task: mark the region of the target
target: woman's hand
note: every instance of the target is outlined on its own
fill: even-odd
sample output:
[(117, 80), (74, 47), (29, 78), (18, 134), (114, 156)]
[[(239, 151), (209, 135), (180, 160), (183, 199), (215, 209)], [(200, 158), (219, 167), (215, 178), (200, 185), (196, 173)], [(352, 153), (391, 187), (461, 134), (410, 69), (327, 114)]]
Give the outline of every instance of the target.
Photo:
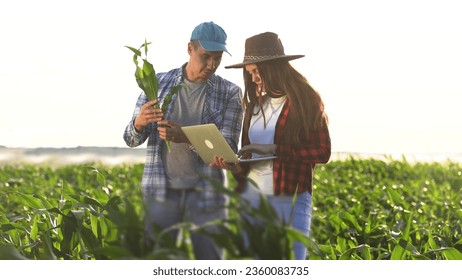
[(241, 148), (238, 153), (238, 156), (242, 158), (251, 158), (252, 153), (263, 154), (273, 154), (273, 156), (276, 152), (277, 145), (275, 144), (250, 144)]

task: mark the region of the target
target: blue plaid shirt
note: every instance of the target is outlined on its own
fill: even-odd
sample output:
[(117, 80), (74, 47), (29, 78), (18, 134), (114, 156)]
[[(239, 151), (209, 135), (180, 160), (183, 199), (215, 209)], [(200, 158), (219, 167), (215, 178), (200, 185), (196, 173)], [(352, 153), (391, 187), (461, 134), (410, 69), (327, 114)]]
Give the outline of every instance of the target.
[[(201, 119), (202, 124), (210, 123), (214, 123), (218, 128), (233, 150), (237, 152), (243, 114), (241, 105), (242, 91), (238, 86), (214, 74), (207, 81), (206, 97)], [(162, 149), (166, 148), (164, 141), (161, 140), (157, 131), (157, 124), (153, 123), (145, 127), (142, 132), (138, 133), (134, 127), (134, 120), (138, 115), (141, 108), (148, 100), (143, 91), (139, 97), (131, 120), (125, 130), (123, 137), (126, 143), (130, 147), (135, 147), (141, 145), (148, 139), (145, 165), (142, 180), (142, 191), (146, 197), (151, 197), (158, 200), (164, 200), (166, 195), (167, 181), (165, 171), (161, 157), (162, 153)], [(186, 64), (181, 67), (165, 73), (157, 73), (157, 77), (159, 82), (158, 97), (159, 104), (162, 104), (164, 98), (170, 91), (172, 87), (178, 85), (183, 79), (183, 69)], [(224, 184), (224, 175), (223, 170), (216, 168), (212, 168), (198, 157), (199, 163), (199, 172), (207, 178), (211, 178)], [(208, 204), (209, 201), (223, 201), (223, 194), (215, 192), (209, 180), (202, 179), (204, 189), (200, 192), (203, 196), (203, 203)], [(177, 96), (175, 93), (164, 117), (168, 120)]]

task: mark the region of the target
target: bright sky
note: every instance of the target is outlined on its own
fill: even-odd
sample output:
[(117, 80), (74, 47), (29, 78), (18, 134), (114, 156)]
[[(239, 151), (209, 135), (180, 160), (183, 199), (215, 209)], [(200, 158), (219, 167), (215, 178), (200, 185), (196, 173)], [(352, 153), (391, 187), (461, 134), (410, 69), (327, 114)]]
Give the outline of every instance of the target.
[(462, 19), (458, 1), (441, 0), (427, 1), (388, 0), (384, 1), (335, 1), (265, 0), (241, 1), (154, 1), (150, 0), (108, 1), (17, 0), (3, 2), (0, 6), (0, 146), (21, 147), (126, 146), (121, 136), (131, 116), (140, 90), (135, 81), (132, 54), (124, 45), (139, 47), (146, 39), (151, 42), (148, 58), (158, 73), (181, 66), (188, 58), (186, 48), (192, 29), (201, 22), (212, 21), (222, 26), (228, 34), (228, 48), (233, 57), (225, 53), (218, 74), (242, 86), (242, 71), (234, 69), (224, 69), (225, 65), (241, 62), (243, 58), (245, 38), (266, 31), (278, 33), (288, 54), (303, 54), (307, 56), (292, 63), (323, 97), (329, 117), (333, 150), (339, 152), (406, 153), (462, 153), (462, 82)]

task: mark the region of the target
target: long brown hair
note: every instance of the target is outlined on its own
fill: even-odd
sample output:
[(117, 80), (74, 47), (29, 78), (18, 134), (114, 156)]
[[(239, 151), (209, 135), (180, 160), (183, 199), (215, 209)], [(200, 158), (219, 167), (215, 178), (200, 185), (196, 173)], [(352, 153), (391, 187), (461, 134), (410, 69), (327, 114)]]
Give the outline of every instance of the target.
[(248, 130), (254, 107), (258, 106), (260, 112), (264, 115), (262, 108), (265, 98), (286, 96), (288, 100), (289, 112), (287, 121), (285, 125), (284, 136), (283, 142), (295, 144), (300, 143), (302, 139), (308, 139), (309, 135), (309, 130), (316, 130), (323, 125), (327, 125), (328, 121), (327, 115), (324, 110), (324, 104), (318, 92), (314, 90), (305, 77), (296, 70), (292, 66), (287, 60), (280, 59), (262, 62), (256, 64), (261, 78), (266, 90), (266, 95), (262, 97), (258, 90), (256, 84), (252, 82), (252, 78), (248, 72), (244, 68), (243, 73), (245, 86), (243, 100), (243, 104), (245, 112), (243, 131), (243, 138), (248, 137)]

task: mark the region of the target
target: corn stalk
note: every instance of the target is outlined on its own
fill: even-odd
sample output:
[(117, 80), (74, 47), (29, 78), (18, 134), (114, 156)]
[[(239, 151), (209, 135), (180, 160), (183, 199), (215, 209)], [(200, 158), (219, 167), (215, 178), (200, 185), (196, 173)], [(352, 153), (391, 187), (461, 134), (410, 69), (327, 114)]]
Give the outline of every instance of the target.
[[(148, 45), (152, 43), (145, 40), (145, 42), (137, 49), (129, 46), (125, 46), (129, 49), (134, 53), (133, 57), (133, 61), (136, 66), (135, 76), (137, 84), (144, 92), (148, 100), (157, 100), (158, 96), (158, 81), (155, 70), (152, 64), (147, 60)], [(172, 87), (171, 91), (167, 94), (163, 100), (161, 108), (165, 116), (168, 105), (171, 103), (174, 94), (178, 93), (180, 85)], [(170, 145), (169, 141), (166, 141), (168, 151), (170, 151)], [(159, 108), (159, 103), (155, 103), (154, 108)], [(140, 68), (139, 59), (140, 57), (142, 60), (142, 65)], [(144, 59), (143, 57), (142, 49), (144, 52)]]

